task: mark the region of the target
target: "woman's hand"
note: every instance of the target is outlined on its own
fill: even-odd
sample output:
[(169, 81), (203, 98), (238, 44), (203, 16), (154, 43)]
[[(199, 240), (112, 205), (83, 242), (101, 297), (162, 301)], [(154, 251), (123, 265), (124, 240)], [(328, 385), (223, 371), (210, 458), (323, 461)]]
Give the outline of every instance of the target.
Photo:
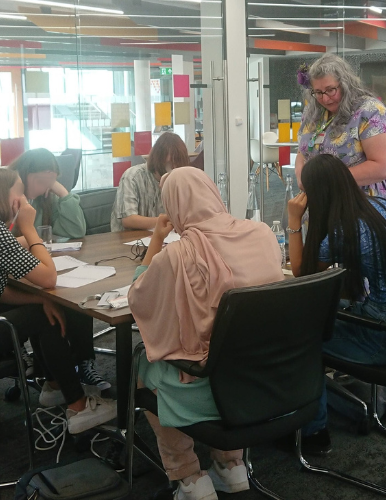
[(51, 192), (58, 196), (60, 198), (62, 198), (68, 195), (68, 192), (66, 188), (56, 180), (50, 188), (46, 193), (46, 196)]
[(25, 196), (23, 195), (18, 199), (19, 205), (18, 210), (20, 211), (16, 220), (16, 223), (20, 230), (23, 235), (27, 231), (34, 225), (35, 218), (36, 214), (36, 210), (29, 204)]
[(154, 231), (154, 236), (157, 237), (163, 241), (173, 229), (173, 226), (168, 217), (166, 214), (160, 214), (157, 221)]
[(153, 257), (162, 250), (163, 242), (164, 240), (174, 227), (166, 214), (160, 214), (157, 221), (149, 246), (142, 264), (148, 266), (151, 262)]
[(62, 310), (50, 301), (44, 299), (43, 304), (43, 309), (50, 324), (54, 326), (57, 321), (60, 326), (61, 332), (62, 337), (65, 337), (65, 318)]
[[(301, 222), (303, 215), (306, 210), (307, 206), (307, 197), (305, 193), (301, 192), (295, 197), (288, 201), (288, 220), (289, 226), (293, 229), (297, 229), (301, 226)], [(292, 227), (295, 226), (297, 227)]]

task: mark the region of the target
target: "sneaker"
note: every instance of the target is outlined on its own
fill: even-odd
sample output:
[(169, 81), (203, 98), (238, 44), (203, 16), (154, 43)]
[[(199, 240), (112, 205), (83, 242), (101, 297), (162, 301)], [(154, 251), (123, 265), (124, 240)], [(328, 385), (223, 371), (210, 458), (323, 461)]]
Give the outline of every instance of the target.
[(179, 484), (173, 496), (173, 500), (218, 500), (212, 481), (208, 475), (204, 475), (198, 479), (195, 483), (191, 483), (187, 486), (182, 482), (184, 481), (179, 481)]
[(310, 455), (323, 456), (329, 454), (332, 450), (330, 435), (328, 430), (329, 429), (325, 428), (309, 436), (303, 437), (302, 435), (302, 444), (301, 442), (302, 453)]
[(24, 345), (20, 347), (20, 350), (21, 356), (24, 362), (26, 370), (25, 373), (26, 373), (26, 377), (30, 377), (33, 375), (34, 371), (34, 363), (33, 356), (29, 354), (27, 350)]
[[(63, 394), (61, 390), (53, 389), (46, 380), (39, 396), (39, 402), (41, 406), (49, 407), (56, 406), (65, 405), (66, 401)], [(86, 396), (100, 396), (101, 392), (99, 388), (95, 386), (90, 386), (86, 385), (82, 386)]]
[(95, 368), (95, 362), (94, 358), (89, 360), (85, 360), (81, 362), (78, 369), (80, 378), (82, 383), (88, 385), (93, 385), (98, 387), (102, 391), (110, 388), (111, 384), (103, 379), (98, 373)]
[(39, 396), (39, 404), (42, 406), (49, 407), (63, 405), (67, 403), (62, 392), (60, 389), (53, 389), (47, 381), (45, 381)]
[(96, 396), (89, 396), (86, 401), (86, 406), (84, 410), (78, 412), (71, 409), (66, 409), (66, 414), (68, 425), (68, 430), (70, 434), (77, 434), (102, 424), (115, 418), (117, 414), (117, 410), (116, 401), (104, 399)]
[(208, 471), (208, 473), (212, 480), (212, 482), (216, 491), (220, 491), (228, 493), (234, 493), (247, 490), (250, 488), (245, 465), (238, 465), (230, 469), (224, 468), (218, 462), (214, 461), (211, 467)]

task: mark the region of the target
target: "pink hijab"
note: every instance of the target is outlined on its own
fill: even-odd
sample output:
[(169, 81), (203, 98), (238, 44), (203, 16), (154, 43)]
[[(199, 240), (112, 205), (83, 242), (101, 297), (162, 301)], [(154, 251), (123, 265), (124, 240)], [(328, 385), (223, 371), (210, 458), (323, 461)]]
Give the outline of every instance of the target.
[(181, 236), (181, 240), (167, 245), (160, 253), (154, 256), (150, 265), (131, 287), (129, 294), (129, 303), (145, 344), (149, 362), (164, 359), (185, 359), (202, 362), (207, 356), (213, 323), (221, 296), (228, 289), (262, 284), (282, 280), (280, 249), (272, 232), (266, 224), (247, 220), (239, 220), (227, 213), (216, 186), (204, 172), (193, 167), (182, 167), (172, 171), (162, 185), (162, 199), (164, 207), (175, 229)]

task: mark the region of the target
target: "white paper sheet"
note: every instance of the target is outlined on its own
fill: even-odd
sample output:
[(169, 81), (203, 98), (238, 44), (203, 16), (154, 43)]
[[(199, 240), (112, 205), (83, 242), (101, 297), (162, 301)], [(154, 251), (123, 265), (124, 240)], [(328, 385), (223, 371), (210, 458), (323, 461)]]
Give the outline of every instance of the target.
[(87, 263), (70, 256), (60, 256), (56, 257), (53, 257), (53, 261), (55, 265), (55, 267), (58, 272), (64, 270), (71, 269), (82, 266), (87, 264)]
[(64, 251), (79, 250), (82, 246), (82, 242), (68, 242), (66, 243), (52, 243), (51, 247), (51, 251), (53, 252)]
[(57, 286), (72, 288), (78, 288), (76, 287), (84, 286), (111, 276), (116, 273), (115, 268), (111, 266), (102, 266), (84, 265), (62, 275), (58, 276), (57, 281)]
[[(163, 243), (166, 244), (176, 241), (180, 241), (180, 235), (174, 231), (171, 231), (167, 237), (165, 238)], [(145, 238), (141, 238), (141, 240), (144, 246), (148, 247), (150, 243), (151, 239), (151, 237), (143, 237)], [(135, 242), (127, 242), (126, 245), (131, 245), (135, 244)]]

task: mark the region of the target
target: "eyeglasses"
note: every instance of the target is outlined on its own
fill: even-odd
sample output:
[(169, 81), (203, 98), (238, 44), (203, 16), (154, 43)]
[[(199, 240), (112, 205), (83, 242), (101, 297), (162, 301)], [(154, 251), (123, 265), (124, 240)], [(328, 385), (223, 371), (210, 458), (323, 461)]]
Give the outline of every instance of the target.
[(334, 97), (338, 91), (339, 85), (336, 87), (332, 87), (328, 89), (325, 91), (315, 90), (317, 91), (312, 90), (311, 93), (312, 96), (317, 99), (321, 99), (325, 93), (328, 97)]

